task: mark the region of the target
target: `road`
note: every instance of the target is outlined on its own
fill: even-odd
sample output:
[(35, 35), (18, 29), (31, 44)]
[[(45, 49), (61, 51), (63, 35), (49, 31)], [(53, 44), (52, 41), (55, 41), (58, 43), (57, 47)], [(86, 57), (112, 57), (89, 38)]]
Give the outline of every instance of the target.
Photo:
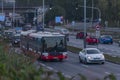
[[(101, 79), (103, 79), (103, 77), (111, 73), (113, 73), (117, 78), (117, 80), (119, 80), (120, 78), (120, 65), (115, 64), (113, 63), (107, 62), (106, 61), (104, 65), (96, 64), (90, 64), (86, 65), (81, 63), (79, 63), (78, 54), (72, 53), (73, 52), (68, 52), (68, 59), (63, 62), (41, 62), (44, 64), (47, 66), (48, 66), (54, 69), (55, 70), (62, 72), (66, 75), (74, 76), (80, 73), (81, 74), (82, 74), (88, 78), (88, 80), (94, 80), (98, 78)], [(115, 55), (120, 55), (119, 50), (119, 48), (115, 42), (113, 45), (107, 44), (99, 44), (98, 47), (100, 49), (104, 52), (108, 54), (114, 55), (117, 56)], [(70, 42), (69, 40), (68, 45), (74, 46), (77, 47), (83, 48), (83, 40), (77, 39), (75, 39), (75, 36), (70, 36)], [(87, 47), (97, 47), (97, 45), (87, 45)]]
[[(61, 72), (65, 74), (65, 75), (74, 76), (78, 74), (82, 74), (88, 78), (88, 80), (94, 80), (98, 79), (98, 78), (103, 80), (104, 76), (109, 75), (107, 74), (113, 73), (117, 78), (117, 80), (120, 80), (120, 65), (115, 64), (113, 63), (107, 62), (106, 61), (104, 65), (98, 64), (87, 64), (87, 65), (80, 63), (79, 62), (78, 54), (73, 53), (68, 51), (68, 59), (63, 61), (64, 62), (56, 62), (58, 61), (52, 62), (47, 62), (39, 61), (39, 63), (42, 63), (51, 68), (54, 70), (60, 71)], [(117, 44), (115, 42), (113, 45), (101, 44), (97, 45), (99, 46), (95, 45), (87, 45), (87, 47), (97, 47), (103, 51), (104, 52), (108, 54), (115, 55), (115, 56), (120, 55), (119, 48)], [(70, 36), (70, 42), (69, 40), (68, 45), (74, 46), (77, 47), (83, 48), (83, 40), (79, 39), (75, 39), (75, 36)], [(77, 80), (79, 80), (78, 78)]]
[[(88, 47), (97, 47), (102, 51), (107, 54), (109, 54), (113, 56), (120, 56), (120, 50), (119, 52), (120, 48), (117, 43), (113, 43), (112, 45), (110, 44), (106, 44), (92, 45), (85, 45)], [(68, 45), (76, 47), (83, 48), (84, 44), (83, 45), (83, 40), (81, 39), (75, 39), (75, 36), (70, 36), (70, 42), (69, 40)]]
[(47, 66), (48, 66), (54, 69), (55, 70), (59, 71), (64, 73), (65, 75), (74, 76), (80, 73), (81, 74), (87, 77), (88, 79), (89, 80), (95, 80), (99, 78), (99, 79), (103, 79), (103, 77), (111, 73), (112, 73), (116, 76), (118, 80), (120, 79), (120, 65), (115, 64), (107, 62), (106, 61), (104, 65), (98, 64), (90, 64), (84, 65), (86, 64), (79, 63), (78, 54), (73, 53), (69, 52), (68, 53), (68, 57), (69, 57), (68, 59), (63, 61), (64, 62), (55, 62), (57, 61), (53, 62), (41, 62), (44, 64)]

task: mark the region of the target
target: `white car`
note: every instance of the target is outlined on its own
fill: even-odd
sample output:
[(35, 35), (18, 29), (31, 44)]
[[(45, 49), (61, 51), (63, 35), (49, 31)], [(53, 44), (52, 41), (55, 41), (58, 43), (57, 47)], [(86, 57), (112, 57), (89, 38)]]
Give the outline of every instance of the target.
[(8, 21), (6, 21), (5, 24), (5, 26), (10, 27), (12, 26), (12, 22)]
[(104, 64), (105, 62), (105, 58), (103, 54), (104, 53), (99, 50), (100, 49), (94, 48), (87, 48), (83, 49), (83, 50), (79, 52), (79, 61), (85, 63), (85, 64), (90, 63), (97, 63)]
[(65, 28), (55, 27), (54, 29), (62, 34), (64, 34), (67, 35), (65, 34), (69, 35), (69, 30)]
[(118, 44), (120, 48), (120, 40), (118, 43)]

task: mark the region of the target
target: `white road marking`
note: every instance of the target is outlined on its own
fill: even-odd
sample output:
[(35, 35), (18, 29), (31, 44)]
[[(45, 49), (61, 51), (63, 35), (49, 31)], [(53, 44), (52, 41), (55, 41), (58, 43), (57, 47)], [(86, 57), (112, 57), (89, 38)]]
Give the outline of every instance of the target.
[(109, 72), (105, 72), (105, 74), (112, 74)]
[(51, 70), (55, 70), (51, 67), (47, 66), (47, 69)]
[(90, 66), (84, 65), (86, 64), (81, 64), (81, 66), (89, 68), (88, 67)]

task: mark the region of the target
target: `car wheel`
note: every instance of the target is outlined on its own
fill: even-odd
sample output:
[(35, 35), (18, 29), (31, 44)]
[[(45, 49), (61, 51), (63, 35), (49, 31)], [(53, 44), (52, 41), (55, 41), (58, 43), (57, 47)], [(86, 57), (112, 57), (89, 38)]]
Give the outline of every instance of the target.
[(119, 46), (120, 48), (120, 43)]
[(79, 55), (79, 62), (82, 63), (82, 61)]
[(99, 63), (101, 64), (105, 64), (105, 62), (101, 62), (103, 63)]
[(76, 39), (78, 39), (78, 36), (76, 36)]
[(113, 44), (113, 42), (110, 43)]
[(87, 59), (85, 59), (84, 62), (84, 64), (87, 64)]

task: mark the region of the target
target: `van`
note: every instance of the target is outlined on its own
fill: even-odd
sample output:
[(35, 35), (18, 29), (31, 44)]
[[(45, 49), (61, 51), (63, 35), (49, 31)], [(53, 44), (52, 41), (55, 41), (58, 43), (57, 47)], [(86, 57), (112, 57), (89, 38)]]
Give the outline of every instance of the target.
[(68, 29), (64, 28), (57, 27), (53, 28), (56, 29), (54, 30), (66, 36), (67, 41), (69, 41), (69, 33), (70, 33)]

